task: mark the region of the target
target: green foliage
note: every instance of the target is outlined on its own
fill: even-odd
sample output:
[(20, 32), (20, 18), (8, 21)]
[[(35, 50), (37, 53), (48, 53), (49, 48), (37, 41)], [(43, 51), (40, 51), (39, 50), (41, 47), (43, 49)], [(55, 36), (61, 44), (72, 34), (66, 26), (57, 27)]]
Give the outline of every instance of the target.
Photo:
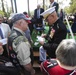
[(76, 0), (71, 0), (70, 6), (69, 9), (70, 13), (75, 13), (76, 11)]
[(65, 7), (64, 10), (65, 12), (69, 14), (70, 12), (69, 7)]
[(72, 14), (76, 13), (76, 0), (71, 0), (70, 5), (71, 6), (67, 7), (64, 8), (65, 12), (69, 13), (67, 14), (72, 13)]
[(0, 10), (0, 14), (4, 16), (4, 12)]
[(10, 14), (12, 10), (10, 10), (12, 9), (8, 7), (7, 0), (0, 0), (0, 14), (2, 14), (4, 16), (9, 17)]

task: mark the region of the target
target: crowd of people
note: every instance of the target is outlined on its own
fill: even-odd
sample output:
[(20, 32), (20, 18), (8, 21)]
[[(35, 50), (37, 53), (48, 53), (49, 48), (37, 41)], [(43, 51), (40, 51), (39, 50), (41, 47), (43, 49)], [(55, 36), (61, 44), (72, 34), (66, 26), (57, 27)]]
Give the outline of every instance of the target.
[[(12, 14), (9, 18), (9, 19), (7, 22), (6, 18), (1, 15), (0, 16), (0, 50), (0, 75), (36, 75), (36, 72), (34, 68), (33, 67), (34, 60), (33, 51), (33, 46), (32, 48), (33, 41), (31, 37), (31, 35), (33, 31), (33, 25), (37, 25), (35, 26), (40, 27), (40, 25), (43, 25), (43, 18), (47, 23), (48, 21), (49, 29), (47, 34), (41, 34), (41, 38), (42, 38), (46, 40), (40, 40), (39, 42), (41, 46), (40, 45), (39, 52), (39, 62), (41, 71), (43, 74), (44, 75), (76, 75), (76, 57), (75, 59), (76, 53), (75, 55), (76, 49), (76, 43), (74, 39), (66, 39), (67, 31), (66, 25), (65, 25), (63, 21), (64, 15), (63, 9), (61, 9), (60, 14), (59, 16), (58, 12), (59, 8), (59, 4), (53, 0), (50, 0), (50, 5), (48, 9), (44, 11), (44, 9), (39, 6), (41, 5), (37, 5), (37, 7), (34, 11), (34, 15), (32, 19), (31, 19), (27, 13), (28, 12), (18, 13)], [(6, 43), (3, 43), (2, 40), (5, 40)], [(47, 54), (49, 58), (47, 60), (46, 54)], [(75, 23), (76, 16), (75, 14), (75, 18), (74, 21)]]

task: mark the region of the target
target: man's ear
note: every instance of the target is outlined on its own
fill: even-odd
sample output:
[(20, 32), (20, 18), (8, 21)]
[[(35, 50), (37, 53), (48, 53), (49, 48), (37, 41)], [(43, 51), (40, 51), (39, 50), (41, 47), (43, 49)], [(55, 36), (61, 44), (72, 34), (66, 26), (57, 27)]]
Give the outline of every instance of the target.
[(22, 21), (20, 20), (18, 23), (18, 25), (21, 25)]

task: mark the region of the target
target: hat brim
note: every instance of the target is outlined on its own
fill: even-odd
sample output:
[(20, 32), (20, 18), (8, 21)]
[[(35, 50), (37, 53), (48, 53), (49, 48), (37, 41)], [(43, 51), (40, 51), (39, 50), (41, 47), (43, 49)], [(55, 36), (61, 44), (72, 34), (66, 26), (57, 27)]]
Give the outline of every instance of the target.
[(31, 21), (31, 18), (26, 18), (23, 20), (25, 20), (29, 23), (31, 23), (30, 19)]
[(44, 15), (42, 15), (45, 20), (50, 14), (50, 13), (47, 14), (43, 16)]
[(26, 20), (31, 20), (31, 18), (23, 18)]
[(52, 7), (46, 10), (42, 13), (39, 15), (43, 16), (44, 20), (45, 19), (51, 14), (55, 11), (55, 7), (56, 6)]

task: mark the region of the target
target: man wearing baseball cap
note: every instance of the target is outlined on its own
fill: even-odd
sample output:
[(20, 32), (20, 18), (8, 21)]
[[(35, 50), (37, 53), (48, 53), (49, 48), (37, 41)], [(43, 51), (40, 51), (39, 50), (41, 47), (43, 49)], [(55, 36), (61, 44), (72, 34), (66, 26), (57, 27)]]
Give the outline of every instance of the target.
[[(23, 69), (24, 73), (27, 75), (35, 75), (35, 69), (34, 71), (31, 61), (32, 63), (32, 58), (30, 57), (34, 57), (30, 55), (32, 54), (30, 50), (31, 46), (28, 41), (26, 37), (25, 36), (25, 32), (28, 28), (28, 22), (30, 19), (31, 18), (27, 18), (24, 14), (18, 13), (20, 14), (15, 14), (12, 18), (13, 25), (13, 29), (10, 36), (8, 38), (8, 48), (9, 56), (14, 65), (20, 70), (21, 69)], [(22, 65), (22, 68), (21, 67)]]
[(56, 49), (59, 44), (62, 40), (66, 38), (67, 31), (66, 27), (63, 22), (59, 19), (55, 10), (55, 6), (48, 9), (41, 14), (41, 17), (42, 15), (44, 19), (48, 22), (49, 28), (48, 34), (44, 35), (43, 33), (42, 37), (46, 37), (44, 38), (48, 41), (46, 42), (41, 41), (40, 44), (42, 45), (39, 50), (40, 52), (40, 59), (39, 57), (40, 62), (47, 60), (46, 59), (46, 53), (47, 53), (49, 57), (54, 58), (56, 57), (55, 54)]

